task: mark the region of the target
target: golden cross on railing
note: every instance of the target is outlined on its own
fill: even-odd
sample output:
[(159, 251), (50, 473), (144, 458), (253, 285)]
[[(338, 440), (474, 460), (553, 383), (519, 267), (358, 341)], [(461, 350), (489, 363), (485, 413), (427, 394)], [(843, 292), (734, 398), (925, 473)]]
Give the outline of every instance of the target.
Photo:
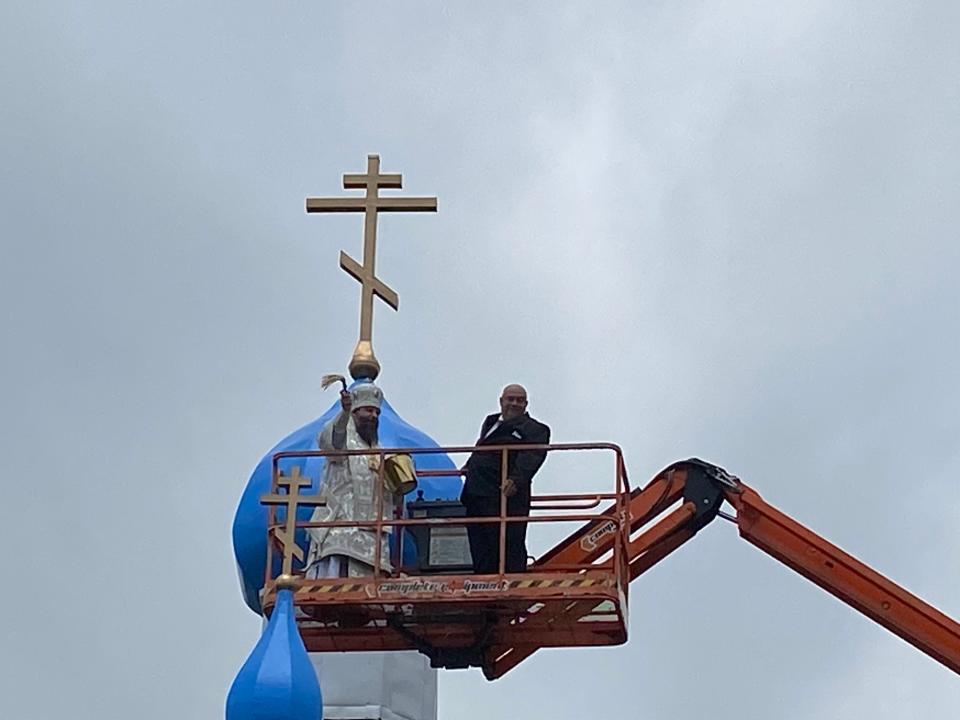
[(262, 495), (259, 500), (262, 505), (286, 506), (285, 529), (275, 529), (274, 533), (283, 548), (282, 574), (291, 575), (293, 558), (303, 561), (304, 557), (303, 551), (295, 541), (295, 535), (298, 504), (319, 505), (324, 503), (313, 496), (304, 496), (300, 495), (300, 489), (311, 486), (312, 482), (308, 477), (301, 476), (299, 466), (293, 466), (290, 476), (285, 476), (281, 471), (277, 476), (276, 481), (277, 489), (286, 488), (286, 494), (273, 493)]
[(362, 284), (359, 340), (350, 364), (350, 371), (354, 379), (367, 378), (373, 381), (379, 373), (380, 367), (373, 352), (372, 339), (373, 299), (375, 295), (398, 311), (399, 299), (397, 293), (378, 278), (375, 273), (377, 222), (378, 212), (400, 212), (437, 211), (436, 197), (379, 197), (379, 189), (401, 189), (402, 179), (400, 173), (380, 174), (380, 156), (371, 153), (368, 158), (366, 174), (348, 173), (343, 176), (344, 189), (365, 188), (365, 197), (325, 198), (306, 198), (307, 213), (365, 212), (363, 259), (362, 265), (341, 250), (340, 267)]

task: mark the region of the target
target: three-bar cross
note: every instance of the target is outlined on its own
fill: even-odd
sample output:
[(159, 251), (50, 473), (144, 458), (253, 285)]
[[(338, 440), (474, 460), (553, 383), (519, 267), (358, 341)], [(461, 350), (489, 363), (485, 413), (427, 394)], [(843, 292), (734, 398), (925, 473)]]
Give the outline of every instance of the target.
[(343, 184), (345, 189), (365, 188), (365, 197), (325, 198), (306, 198), (306, 209), (308, 213), (365, 212), (363, 261), (361, 265), (344, 252), (340, 253), (340, 267), (362, 284), (360, 328), (360, 341), (372, 342), (373, 296), (377, 296), (397, 311), (399, 303), (398, 294), (379, 279), (375, 271), (376, 252), (377, 218), (379, 212), (400, 212), (437, 211), (437, 201), (436, 197), (381, 197), (378, 189), (399, 189), (403, 185), (400, 173), (380, 174), (380, 156), (371, 153), (368, 158), (366, 174), (343, 174)]

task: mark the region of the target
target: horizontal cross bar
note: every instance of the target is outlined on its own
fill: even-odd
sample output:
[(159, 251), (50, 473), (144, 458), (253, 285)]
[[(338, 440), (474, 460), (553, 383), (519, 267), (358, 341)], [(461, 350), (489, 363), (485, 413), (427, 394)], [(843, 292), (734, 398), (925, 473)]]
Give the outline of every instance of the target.
[(416, 211), (437, 212), (437, 197), (392, 197), (390, 198), (378, 198), (377, 201), (379, 210), (383, 212), (394, 211)]
[(362, 198), (347, 197), (343, 198), (306, 198), (306, 213), (361, 212), (369, 208), (384, 212), (414, 212), (418, 211), (437, 212), (437, 199), (433, 197), (390, 197)]
[[(402, 181), (401, 174), (398, 173), (394, 174), (380, 174), (373, 176), (376, 181), (376, 187), (380, 188), (399, 189), (402, 187)], [(345, 189), (365, 188), (371, 178), (369, 174), (350, 173), (343, 175), (343, 185)]]

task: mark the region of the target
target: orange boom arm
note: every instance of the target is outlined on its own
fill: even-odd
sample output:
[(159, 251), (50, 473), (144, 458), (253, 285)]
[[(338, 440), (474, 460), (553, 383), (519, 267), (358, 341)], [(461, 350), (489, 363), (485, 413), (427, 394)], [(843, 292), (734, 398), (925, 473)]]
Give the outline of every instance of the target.
[(737, 511), (737, 523), (742, 537), (955, 672), (960, 674), (960, 624), (768, 504), (752, 489), (741, 484), (737, 492), (728, 492), (727, 498)]
[[(627, 548), (631, 581), (695, 536), (696, 532), (720, 514), (737, 524), (742, 537), (946, 666), (960, 674), (960, 624), (886, 578), (765, 502), (759, 494), (719, 467), (697, 460), (676, 463), (659, 473), (645, 488), (632, 491), (627, 509), (632, 535)], [(553, 566), (597, 561), (611, 550), (616, 528), (614, 521), (591, 521), (536, 561), (534, 568), (546, 571)], [(537, 650), (535, 646), (498, 647), (492, 655), (497, 658), (487, 676), (499, 677)], [(572, 602), (565, 609), (563, 620), (587, 615), (591, 609), (587, 604)], [(724, 500), (736, 509), (736, 518), (720, 512)], [(613, 518), (613, 507), (607, 512)]]

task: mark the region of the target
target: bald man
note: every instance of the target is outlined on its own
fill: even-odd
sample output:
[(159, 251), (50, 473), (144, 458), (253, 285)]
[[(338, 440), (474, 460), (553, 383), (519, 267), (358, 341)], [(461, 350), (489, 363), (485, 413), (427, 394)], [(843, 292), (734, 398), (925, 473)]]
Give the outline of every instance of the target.
[[(508, 452), (506, 477), (501, 488), (501, 452), (473, 452), (464, 467), (465, 479), (461, 500), (469, 517), (497, 517), (500, 513), (500, 492), (506, 495), (508, 516), (529, 516), (532, 478), (545, 460), (546, 450), (514, 450)], [(500, 412), (489, 415), (483, 422), (477, 446), (525, 444), (549, 444), (550, 428), (534, 419), (527, 413), (527, 392), (521, 385), (511, 384), (504, 388), (500, 397)], [(475, 523), (467, 526), (474, 572), (478, 574), (496, 574), (499, 569), (499, 525), (495, 523)], [(509, 573), (523, 572), (526, 568), (527, 556), (525, 541), (527, 523), (513, 522), (506, 525), (505, 571)]]

